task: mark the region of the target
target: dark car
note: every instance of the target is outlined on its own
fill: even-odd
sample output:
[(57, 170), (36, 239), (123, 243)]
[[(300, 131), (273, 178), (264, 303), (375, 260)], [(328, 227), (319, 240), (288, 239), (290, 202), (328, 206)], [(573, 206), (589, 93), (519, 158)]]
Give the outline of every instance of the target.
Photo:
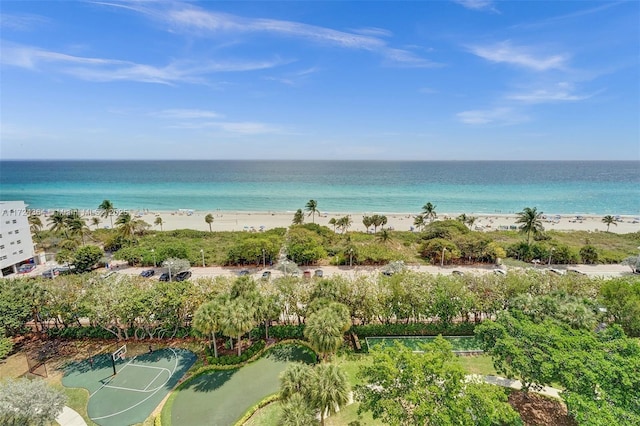
[(395, 273), (393, 271), (389, 270), (383, 270), (382, 273), (383, 275), (387, 276), (391, 276)]
[(148, 269), (141, 272), (140, 275), (142, 277), (150, 277), (154, 275), (155, 273), (156, 272), (152, 269)]
[(175, 281), (184, 281), (188, 279), (192, 276), (192, 272), (190, 271), (184, 271), (177, 273), (175, 276)]
[(317, 270), (315, 270), (314, 275), (316, 277), (323, 277), (323, 271), (319, 269)]
[(240, 276), (245, 276), (250, 275), (250, 271), (246, 269), (241, 270), (238, 274)]
[(452, 275), (462, 276), (465, 274), (462, 271), (458, 270), (453, 270), (452, 273)]
[(264, 271), (262, 274), (262, 279), (269, 279), (271, 276), (271, 271)]
[(159, 278), (159, 281), (165, 282), (169, 282), (170, 280), (170, 278), (169, 273), (162, 273)]
[(33, 264), (23, 264), (25, 265), (21, 265), (18, 270), (18, 273), (22, 274), (31, 272), (34, 268), (35, 270), (35, 265)]

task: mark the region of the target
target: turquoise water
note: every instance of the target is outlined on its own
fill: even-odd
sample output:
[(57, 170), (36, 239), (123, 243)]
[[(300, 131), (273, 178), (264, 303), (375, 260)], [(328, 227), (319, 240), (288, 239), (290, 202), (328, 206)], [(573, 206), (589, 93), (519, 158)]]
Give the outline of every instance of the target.
[(408, 162), (386, 161), (30, 161), (0, 161), (0, 200), (24, 200), (32, 209), (57, 208), (95, 209), (103, 199), (110, 199), (118, 209), (176, 210), (181, 209), (235, 211), (293, 211), (304, 206), (309, 199), (316, 199), (322, 212), (419, 212), (426, 201), (435, 204), (438, 212), (495, 213), (519, 212), (525, 207), (536, 207), (547, 214), (640, 214), (640, 162), (564, 162), (542, 161), (520, 162)]

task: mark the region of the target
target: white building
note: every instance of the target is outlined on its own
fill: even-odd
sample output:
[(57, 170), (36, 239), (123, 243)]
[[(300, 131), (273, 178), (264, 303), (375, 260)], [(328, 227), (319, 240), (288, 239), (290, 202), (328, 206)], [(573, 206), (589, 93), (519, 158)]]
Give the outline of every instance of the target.
[(26, 204), (22, 201), (0, 201), (0, 264), (1, 276), (8, 275), (12, 273), (16, 273), (20, 264), (26, 263), (34, 257), (34, 247), (31, 235), (28, 219), (28, 213)]

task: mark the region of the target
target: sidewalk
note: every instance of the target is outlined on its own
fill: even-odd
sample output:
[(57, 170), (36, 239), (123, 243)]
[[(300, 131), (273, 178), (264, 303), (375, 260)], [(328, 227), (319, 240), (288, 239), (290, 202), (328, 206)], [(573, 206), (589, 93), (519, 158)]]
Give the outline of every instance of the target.
[(83, 418), (75, 411), (69, 407), (65, 406), (62, 412), (55, 420), (62, 426), (87, 426), (87, 424)]

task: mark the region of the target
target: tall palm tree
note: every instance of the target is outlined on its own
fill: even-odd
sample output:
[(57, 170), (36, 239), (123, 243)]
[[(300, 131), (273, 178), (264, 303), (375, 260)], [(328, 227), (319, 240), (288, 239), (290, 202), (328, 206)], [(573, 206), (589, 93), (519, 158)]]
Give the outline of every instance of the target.
[(154, 225), (159, 225), (161, 229), (162, 232), (163, 230), (163, 223), (164, 225), (163, 219), (159, 216), (158, 216), (155, 218)]
[(422, 208), (422, 215), (423, 213), (425, 219), (429, 220), (430, 222), (437, 218), (436, 208), (437, 207), (430, 202), (427, 202)]
[(304, 335), (309, 341), (312, 347), (320, 354), (322, 359), (326, 360), (329, 355), (335, 352), (341, 346), (343, 339), (343, 333), (340, 327), (340, 319), (337, 314), (330, 309), (325, 308), (309, 316), (306, 322), (304, 331)]
[(241, 355), (241, 349), (240, 340), (242, 336), (253, 328), (254, 322), (253, 320), (254, 316), (252, 311), (248, 305), (240, 298), (239, 299), (231, 300), (225, 303), (221, 310), (223, 320), (221, 326), (223, 333), (229, 337), (233, 336), (237, 338), (238, 357)]
[(307, 214), (312, 216), (312, 223), (315, 223), (315, 213), (318, 212), (317, 208), (318, 204), (317, 201), (312, 199), (313, 200), (309, 200), (305, 206), (306, 211), (310, 212)]
[(336, 226), (341, 229), (343, 233), (346, 233), (348, 229), (352, 224), (352, 221), (350, 215), (348, 215), (341, 218), (336, 221)]
[(415, 217), (413, 225), (419, 230), (425, 227), (426, 225), (425, 219), (424, 215), (420, 214)]
[(212, 232), (212, 224), (214, 220), (214, 219), (213, 215), (209, 213), (209, 214), (206, 215), (204, 219), (205, 221), (209, 226), (210, 232)]
[(109, 218), (111, 222), (111, 229), (113, 229), (113, 214), (116, 210), (113, 204), (110, 200), (105, 199), (98, 207), (98, 209), (102, 211), (100, 215), (101, 217), (105, 218), (109, 217)]
[(367, 233), (368, 231), (369, 233), (369, 227), (373, 225), (373, 220), (371, 216), (364, 215), (363, 218), (362, 222), (365, 227)]
[(311, 385), (310, 394), (310, 399), (311, 405), (319, 409), (320, 413), (321, 425), (325, 426), (325, 412), (337, 412), (341, 406), (345, 405), (349, 402), (350, 386), (346, 375), (336, 364), (320, 364), (314, 367), (313, 381)]
[(81, 235), (82, 245), (86, 244), (84, 239), (85, 233), (89, 230), (86, 224), (86, 220), (79, 216), (78, 212), (75, 212), (68, 215), (65, 221), (66, 226), (69, 231), (71, 235)]
[(56, 233), (62, 232), (66, 235), (66, 216), (61, 212), (56, 210), (51, 216), (47, 219), (50, 225), (50, 230)]
[(99, 218), (100, 217), (92, 217), (91, 220), (91, 225), (95, 226), (96, 230), (101, 222)]
[(299, 225), (303, 224), (304, 220), (304, 214), (302, 210), (303, 209), (299, 209), (295, 212), (294, 217), (292, 223), (295, 225)]
[(209, 337), (209, 347), (214, 349), (214, 357), (218, 357), (216, 338), (216, 332), (220, 330), (222, 320), (220, 316), (221, 306), (217, 301), (210, 301), (201, 305), (194, 314), (193, 319), (193, 328), (197, 331)]
[(391, 239), (391, 235), (389, 231), (385, 229), (382, 229), (378, 235), (377, 238), (379, 242), (385, 243)]
[(374, 227), (374, 233), (378, 232), (377, 231), (377, 227), (382, 226), (383, 226), (383, 222), (386, 223), (386, 218), (384, 218), (384, 216), (376, 214), (375, 214), (371, 217), (372, 223), (372, 224)]
[(30, 214), (28, 217), (28, 222), (30, 226), (30, 230), (32, 234), (38, 238), (39, 238), (39, 233), (41, 230), (43, 226), (42, 222), (39, 216), (34, 214)]
[(607, 215), (602, 218), (602, 222), (606, 224), (607, 226), (607, 232), (609, 232), (609, 228), (611, 224), (617, 226), (617, 223), (614, 217), (610, 215)]
[(337, 221), (336, 218), (331, 218), (328, 223), (333, 226), (334, 233), (335, 233), (337, 225)]
[(136, 222), (131, 216), (128, 212), (122, 212), (118, 217), (116, 221), (116, 225), (118, 225), (118, 233), (123, 237), (128, 239), (133, 237), (136, 232)]
[(525, 207), (522, 212), (517, 213), (516, 223), (520, 224), (519, 229), (521, 233), (527, 233), (527, 245), (531, 244), (530, 243), (531, 234), (537, 235), (544, 231), (544, 228), (542, 224), (542, 218), (543, 212), (538, 212), (536, 207), (533, 208)]
[(293, 363), (288, 365), (286, 369), (279, 375), (280, 387), (280, 396), (282, 400), (287, 400), (295, 395), (300, 395), (304, 396), (307, 392), (310, 379), (313, 373), (312, 367), (306, 364), (298, 363)]

